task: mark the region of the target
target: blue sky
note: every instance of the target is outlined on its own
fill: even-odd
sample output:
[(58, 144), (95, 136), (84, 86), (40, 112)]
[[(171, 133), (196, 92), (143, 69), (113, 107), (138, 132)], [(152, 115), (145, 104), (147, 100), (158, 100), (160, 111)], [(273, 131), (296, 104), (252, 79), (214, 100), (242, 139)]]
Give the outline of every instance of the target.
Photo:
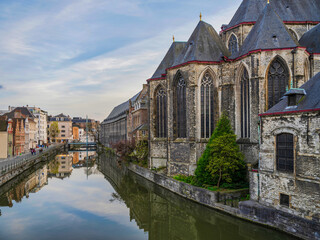
[(220, 30), (221, 25), (229, 22), (242, 0), (187, 0), (181, 1), (163, 0), (22, 0), (0, 0), (0, 109), (7, 109), (8, 105), (15, 106), (38, 106), (54, 115), (62, 112), (74, 116), (83, 116), (87, 114), (92, 118), (102, 120), (109, 114), (113, 107), (130, 98), (142, 88), (142, 84), (153, 74), (172, 42), (172, 34), (179, 41), (187, 41), (198, 22), (200, 10), (203, 15), (203, 20), (213, 25), (216, 31)]

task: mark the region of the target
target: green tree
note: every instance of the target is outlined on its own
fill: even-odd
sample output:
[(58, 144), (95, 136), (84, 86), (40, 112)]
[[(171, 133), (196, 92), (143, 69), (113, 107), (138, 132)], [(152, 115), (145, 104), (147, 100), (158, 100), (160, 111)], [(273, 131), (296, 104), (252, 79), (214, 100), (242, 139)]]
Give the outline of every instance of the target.
[[(206, 168), (206, 170), (210, 173), (213, 178), (218, 178), (217, 182), (217, 186), (220, 187), (221, 183), (234, 183), (236, 179), (238, 182), (239, 180), (236, 172), (241, 170), (242, 174), (245, 167), (245, 163), (243, 160), (243, 156), (239, 149), (239, 147), (236, 142), (236, 134), (225, 134), (216, 138), (209, 144), (208, 148), (210, 149), (210, 153), (209, 162)], [(242, 181), (246, 178), (244, 173)]]
[(211, 152), (211, 148), (213, 140), (218, 137), (227, 134), (233, 134), (233, 130), (232, 130), (230, 122), (226, 114), (224, 113), (223, 113), (217, 124), (217, 125), (211, 137), (210, 138), (205, 150), (204, 151), (197, 164), (197, 168), (195, 172), (195, 175), (199, 184), (204, 185), (202, 184), (215, 185), (217, 181), (215, 177), (211, 174), (207, 167), (209, 163)]
[(55, 140), (57, 136), (58, 136), (60, 132), (58, 124), (58, 122), (54, 122), (50, 125), (49, 130), (49, 136), (53, 139)]

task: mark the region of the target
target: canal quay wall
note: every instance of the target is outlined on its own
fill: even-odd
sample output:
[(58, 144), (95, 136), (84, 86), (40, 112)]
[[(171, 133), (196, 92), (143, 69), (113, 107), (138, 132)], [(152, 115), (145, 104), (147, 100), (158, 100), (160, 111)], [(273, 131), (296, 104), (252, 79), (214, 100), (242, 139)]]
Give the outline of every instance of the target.
[(225, 193), (214, 192), (175, 180), (165, 175), (160, 174), (134, 164), (129, 164), (128, 169), (138, 175), (170, 191), (183, 197), (201, 204), (240, 218), (249, 221), (280, 230), (303, 239), (320, 240), (320, 223), (299, 217), (289, 213), (284, 212), (280, 210), (262, 205), (254, 201), (244, 201), (239, 203), (239, 208), (232, 207), (218, 202), (222, 202), (220, 200), (237, 198), (248, 194), (248, 190)]
[(43, 151), (41, 154), (38, 150), (36, 155), (32, 155), (31, 153), (27, 154), (23, 154), (23, 155), (8, 159), (2, 160), (0, 162), (0, 186), (1, 186), (30, 168), (39, 163), (48, 160), (53, 156), (64, 150), (65, 150), (66, 146), (65, 144), (61, 144), (57, 145), (53, 145), (46, 149), (43, 149)]

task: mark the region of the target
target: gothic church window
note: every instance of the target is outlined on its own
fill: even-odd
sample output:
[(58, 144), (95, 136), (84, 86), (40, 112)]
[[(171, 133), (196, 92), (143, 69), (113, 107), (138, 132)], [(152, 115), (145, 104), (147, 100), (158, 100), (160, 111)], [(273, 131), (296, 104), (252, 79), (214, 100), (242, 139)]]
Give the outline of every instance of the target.
[(294, 167), (294, 138), (292, 134), (284, 133), (283, 133), (276, 136), (276, 152), (277, 170), (286, 172), (291, 173), (293, 173)]
[(166, 93), (163, 87), (160, 87), (156, 92), (156, 137), (160, 138), (164, 138), (167, 137), (167, 98)]
[(214, 91), (213, 80), (209, 72), (206, 72), (203, 77), (201, 81), (201, 138), (210, 138), (214, 128)]
[(232, 55), (237, 52), (238, 52), (238, 42), (236, 36), (233, 34), (232, 34), (229, 40), (228, 46), (229, 50), (230, 51)]
[(278, 58), (276, 58), (271, 64), (271, 65), (268, 72), (268, 109), (269, 109), (273, 106), (278, 103), (289, 87), (289, 76), (288, 69), (284, 63), (283, 62), (283, 61)]
[(249, 77), (248, 72), (246, 68), (244, 68), (241, 78), (240, 83), (240, 95), (241, 101), (240, 105), (241, 109), (241, 138), (250, 138), (250, 92)]
[(186, 83), (184, 79), (181, 74), (182, 73), (178, 73), (175, 84), (174, 89), (175, 94), (174, 99), (175, 102), (174, 107), (174, 135), (178, 138), (186, 138)]

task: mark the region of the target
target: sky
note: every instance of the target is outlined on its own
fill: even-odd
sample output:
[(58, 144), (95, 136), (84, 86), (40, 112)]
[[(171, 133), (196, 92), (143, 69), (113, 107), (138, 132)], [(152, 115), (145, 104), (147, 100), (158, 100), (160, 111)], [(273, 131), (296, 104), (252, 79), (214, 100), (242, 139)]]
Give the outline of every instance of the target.
[(176, 41), (187, 41), (198, 23), (200, 11), (204, 21), (210, 24), (219, 32), (222, 24), (228, 24), (242, 0), (179, 0), (34, 0), (0, 0), (0, 110), (4, 110), (11, 106), (37, 106), (47, 111), (51, 115), (56, 115), (62, 113), (75, 117), (83, 117), (88, 116), (100, 121), (106, 118), (115, 106), (129, 99), (141, 90), (143, 85), (153, 74), (171, 45), (174, 34)]

